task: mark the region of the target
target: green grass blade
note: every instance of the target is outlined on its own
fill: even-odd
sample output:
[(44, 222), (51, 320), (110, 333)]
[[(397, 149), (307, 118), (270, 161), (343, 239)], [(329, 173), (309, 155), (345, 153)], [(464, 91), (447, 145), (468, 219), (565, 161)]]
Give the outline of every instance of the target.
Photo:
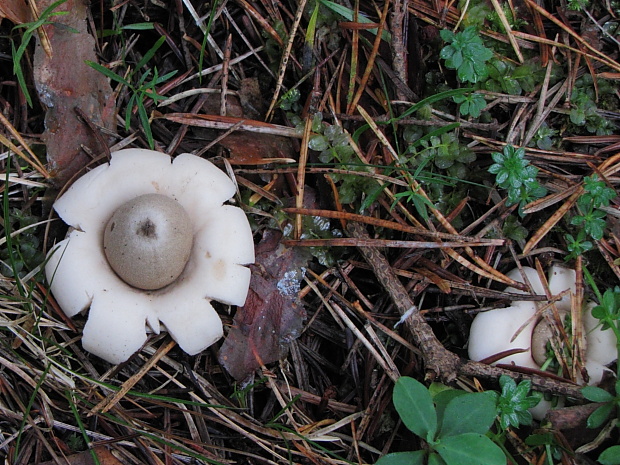
[(154, 28), (154, 24), (150, 22), (143, 22), (141, 23), (137, 23), (131, 24), (124, 26), (121, 27), (122, 30), (153, 30)]
[(13, 72), (17, 79), (19, 86), (23, 93), (29, 107), (32, 107), (32, 99), (29, 93), (27, 85), (20, 62), (20, 58), (17, 57), (17, 50), (16, 52), (13, 42), (12, 47), (13, 57), (14, 63)]
[[(329, 0), (320, 0), (321, 4), (343, 17), (349, 21), (353, 21), (354, 15), (351, 9), (337, 3), (335, 3)], [(374, 22), (362, 15), (358, 15), (358, 22), (364, 24), (373, 24)], [(389, 43), (391, 40), (391, 34), (387, 31), (383, 29), (382, 35), (382, 39)], [(375, 28), (368, 30), (372, 33), (376, 35), (378, 30)]]
[(71, 409), (76, 421), (76, 423), (89, 450), (95, 464), (100, 465), (98, 457), (94, 449), (90, 447), (90, 439), (85, 428), (78, 410), (72, 395), (69, 391), (65, 391), (65, 396), (67, 399)]
[(127, 87), (132, 88), (131, 83), (121, 76), (115, 73), (109, 69), (104, 66), (92, 61), (86, 60), (87, 65), (103, 74), (105, 76), (114, 81), (127, 86)]
[(21, 438), (27, 421), (35, 401), (38, 393), (51, 367), (51, 364), (48, 364), (43, 372), (40, 377), (31, 396), (24, 412), (22, 420), (16, 440), (14, 456), (14, 460), (16, 461), (19, 453)]
[(134, 72), (140, 69), (147, 63), (151, 60), (157, 51), (162, 45), (165, 42), (166, 38), (165, 36), (161, 36), (153, 46), (146, 53), (138, 63), (135, 68)]
[(147, 112), (142, 100), (138, 99), (137, 104), (139, 117), (146, 137), (150, 148), (154, 150), (154, 141)]

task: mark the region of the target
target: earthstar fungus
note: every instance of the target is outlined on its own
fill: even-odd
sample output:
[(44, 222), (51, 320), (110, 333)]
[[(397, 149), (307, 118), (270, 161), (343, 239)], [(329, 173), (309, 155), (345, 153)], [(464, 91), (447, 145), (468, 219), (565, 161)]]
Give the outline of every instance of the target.
[[(541, 319), (536, 304), (532, 301), (513, 301), (509, 307), (490, 310), (477, 314), (471, 325), (468, 349), (470, 359), (478, 361), (512, 349), (521, 349), (521, 351), (508, 355), (493, 363), (510, 364), (540, 370), (542, 364), (546, 359), (546, 348), (551, 336), (552, 331), (546, 319)], [(591, 310), (596, 305), (592, 302), (584, 302), (582, 316), (586, 347), (584, 364), (589, 376), (589, 384), (598, 384), (602, 379), (605, 372), (611, 372), (606, 366), (615, 361), (617, 356), (615, 336), (610, 329), (602, 330), (599, 321), (591, 315)], [(575, 271), (565, 267), (555, 265), (550, 267), (548, 281), (548, 291), (555, 296), (565, 293), (554, 303), (561, 321), (571, 312), (571, 294), (576, 293), (576, 278)], [(535, 294), (545, 295), (545, 289), (535, 269), (523, 266), (523, 270)], [(541, 419), (551, 404), (543, 399), (534, 410), (530, 410), (535, 418)], [(523, 278), (519, 269), (514, 269), (506, 276), (523, 283)], [(524, 293), (514, 288), (507, 288), (507, 292)], [(579, 384), (584, 384), (583, 379), (578, 379)]]
[(167, 154), (141, 149), (127, 149), (112, 153), (110, 164), (99, 166), (77, 180), (54, 204), (54, 209), (71, 228), (68, 236), (50, 251), (46, 272), (52, 293), (67, 316), (71, 317), (90, 308), (81, 343), (86, 350), (112, 363), (124, 362), (144, 344), (147, 338), (147, 326), (158, 335), (162, 324), (185, 352), (193, 356), (217, 341), (223, 334), (222, 322), (209, 301), (241, 306), (245, 303), (251, 274), (246, 265), (255, 261), (252, 233), (246, 215), (240, 208), (223, 204), (235, 194), (235, 185), (222, 171), (206, 160), (190, 154), (179, 155), (173, 160)]

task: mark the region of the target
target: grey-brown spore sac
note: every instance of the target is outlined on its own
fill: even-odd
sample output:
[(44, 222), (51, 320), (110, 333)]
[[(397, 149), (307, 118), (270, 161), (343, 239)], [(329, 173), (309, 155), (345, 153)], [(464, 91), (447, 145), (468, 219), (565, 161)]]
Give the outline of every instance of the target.
[(104, 233), (104, 251), (110, 266), (121, 279), (131, 286), (146, 290), (160, 289), (174, 282), (182, 273), (189, 259), (193, 243), (193, 229), (191, 220), (185, 210), (176, 200), (161, 194), (147, 194), (138, 197), (119, 207), (108, 221)]

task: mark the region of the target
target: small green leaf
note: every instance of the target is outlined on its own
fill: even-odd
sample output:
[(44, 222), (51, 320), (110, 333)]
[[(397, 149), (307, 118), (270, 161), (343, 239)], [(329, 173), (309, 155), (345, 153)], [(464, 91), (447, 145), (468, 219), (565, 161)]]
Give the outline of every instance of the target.
[(620, 465), (620, 446), (616, 445), (617, 446), (612, 446), (608, 448), (599, 455), (598, 460), (602, 465)]
[(446, 462), (442, 459), (440, 455), (439, 455), (435, 452), (430, 452), (429, 455), (427, 465), (446, 465)]
[[(354, 17), (357, 22), (364, 24), (372, 24), (374, 21), (360, 14), (355, 15), (355, 12), (349, 8), (336, 2), (333, 2), (329, 0), (321, 0), (322, 4), (336, 13), (342, 16), (349, 21), (354, 21)], [(384, 29), (382, 33), (382, 40), (387, 42), (391, 42), (391, 35), (388, 31)], [(376, 35), (378, 29), (374, 28), (368, 31)]]
[(434, 446), (436, 450), (448, 465), (506, 465), (506, 457), (503, 451), (487, 437), (481, 434), (475, 433), (466, 433), (461, 435), (446, 437)]
[(329, 145), (327, 138), (322, 135), (318, 134), (311, 137), (308, 143), (308, 147), (312, 150), (317, 151), (323, 151), (327, 149)]
[(439, 433), (440, 438), (459, 435), (466, 433), (486, 434), (496, 417), (496, 405), (495, 400), (492, 396), (485, 393), (466, 393), (468, 394), (456, 397), (449, 402), (445, 409), (442, 427)]
[(426, 387), (416, 380), (409, 377), (401, 377), (396, 381), (393, 393), (393, 399), (394, 405), (402, 420), (406, 427), (421, 438), (426, 439), (435, 435), (437, 424), (437, 419), (433, 403), (429, 392)]
[(611, 414), (614, 407), (614, 403), (610, 402), (604, 404), (599, 407), (588, 417), (587, 422), (587, 428), (597, 428), (603, 424)]
[(444, 412), (447, 406), (454, 398), (467, 394), (467, 392), (459, 389), (447, 389), (442, 391), (433, 397), (433, 400), (435, 404), (438, 422), (438, 428), (440, 431), (443, 423)]
[(117, 82), (125, 85), (131, 88), (131, 84), (125, 79), (107, 68), (103, 66), (98, 63), (86, 60), (86, 64), (101, 73), (105, 76)]
[(144, 65), (150, 61), (161, 46), (165, 42), (166, 38), (165, 36), (161, 36), (149, 50), (145, 54), (136, 66), (135, 70), (141, 69)]
[(154, 28), (154, 24), (149, 22), (144, 22), (140, 23), (136, 23), (127, 25), (121, 27), (121, 29), (126, 30), (153, 30)]
[(421, 450), (420, 451), (402, 452), (389, 453), (379, 458), (375, 465), (423, 465), (426, 452)]

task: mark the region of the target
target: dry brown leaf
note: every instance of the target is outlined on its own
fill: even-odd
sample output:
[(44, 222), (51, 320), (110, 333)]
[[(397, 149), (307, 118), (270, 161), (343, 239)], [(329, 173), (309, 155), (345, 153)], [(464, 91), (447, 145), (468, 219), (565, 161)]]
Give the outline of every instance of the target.
[(234, 165), (258, 165), (265, 164), (267, 159), (290, 159), (294, 160), (292, 145), (289, 138), (265, 134), (258, 134), (246, 132), (237, 132), (229, 135), (220, 141), (219, 144), (225, 147), (230, 153), (229, 162)]
[[(98, 446), (93, 449), (97, 456), (100, 465), (123, 465), (123, 463), (116, 458), (108, 449), (102, 446)], [(91, 451), (88, 450), (66, 457), (66, 463), (69, 465), (93, 465), (96, 463), (93, 459)], [(58, 462), (51, 460), (49, 461), (37, 463), (39, 465), (54, 465)]]
[(219, 354), (219, 361), (236, 380), (242, 381), (262, 365), (276, 361), (284, 355), (288, 349), (288, 343), (299, 336), (306, 313), (298, 297), (300, 283), (304, 275), (304, 269), (309, 257), (301, 248), (288, 248), (281, 245), (282, 233), (267, 229), (256, 251), (256, 265), (252, 266), (252, 277), (246, 305), (237, 311), (233, 324)]
[(30, 21), (30, 11), (25, 1), (26, 0), (2, 0), (0, 3), (0, 18), (6, 18), (17, 25), (18, 24), (22, 24)]
[[(115, 128), (115, 115), (116, 109), (113, 93), (107, 78), (87, 65), (86, 60), (97, 62), (94, 39), (87, 31), (85, 3), (80, 0), (68, 0), (55, 11), (67, 11), (68, 14), (54, 17), (54, 22), (62, 24), (44, 26), (52, 48), (52, 57), (48, 56), (44, 51), (38, 39), (34, 59), (34, 79), (40, 101), (47, 109), (45, 120), (46, 129), (43, 136), (46, 143), (48, 160), (57, 184), (61, 185), (83, 169), (90, 159), (81, 146), (87, 147), (95, 154), (103, 153), (103, 148), (87, 125), (78, 118), (75, 108), (79, 108), (95, 124), (111, 130)], [(41, 12), (51, 4), (53, 0), (41, 0), (37, 6)]]

